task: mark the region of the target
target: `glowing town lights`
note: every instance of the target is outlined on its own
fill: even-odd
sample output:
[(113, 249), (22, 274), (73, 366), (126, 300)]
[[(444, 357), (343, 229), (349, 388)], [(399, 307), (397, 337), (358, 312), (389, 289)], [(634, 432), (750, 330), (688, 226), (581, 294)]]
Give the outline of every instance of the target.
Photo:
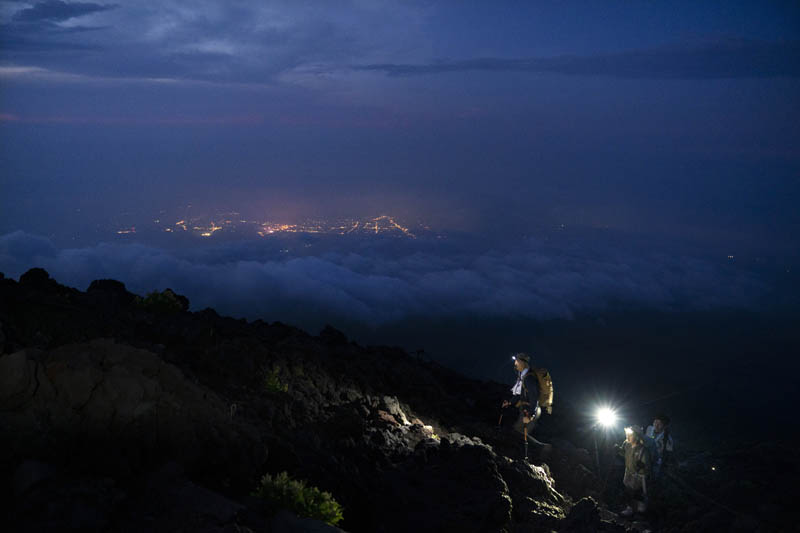
[(217, 231), (223, 229), (222, 226), (217, 226), (213, 220), (208, 228), (199, 227), (195, 227), (194, 229), (200, 231), (200, 236), (205, 237), (210, 237)]
[(379, 233), (379, 223), (383, 221), (387, 222), (390, 226), (392, 228), (399, 230), (407, 236), (413, 238), (417, 238), (409, 229), (402, 226), (395, 221), (391, 216), (383, 215), (372, 220), (375, 222), (375, 234)]
[[(264, 238), (272, 235), (291, 234), (327, 235), (367, 234), (384, 236), (418, 238), (411, 230), (397, 222), (393, 217), (387, 215), (371, 218), (357, 219), (353, 217), (332, 220), (318, 219), (310, 219), (294, 224), (266, 221), (245, 220), (237, 213), (217, 213), (214, 220), (200, 216), (186, 217), (159, 229), (169, 233), (183, 231), (205, 238), (211, 237), (221, 230), (226, 229), (237, 234), (246, 234), (248, 229), (251, 234)], [(164, 218), (152, 220), (157, 224), (164, 224)], [(247, 224), (248, 228), (242, 227)]]

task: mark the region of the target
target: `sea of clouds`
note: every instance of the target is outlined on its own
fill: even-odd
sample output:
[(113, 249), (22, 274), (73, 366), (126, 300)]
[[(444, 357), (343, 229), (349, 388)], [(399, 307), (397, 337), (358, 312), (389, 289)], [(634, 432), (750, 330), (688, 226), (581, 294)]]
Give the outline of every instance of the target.
[(521, 241), (511, 246), (479, 246), (429, 242), (361, 241), (315, 253), (285, 254), (262, 242), (219, 245), (186, 250), (173, 250), (140, 244), (100, 244), (76, 248), (58, 248), (47, 238), (19, 231), (0, 236), (0, 272), (15, 279), (31, 267), (43, 267), (60, 283), (85, 290), (93, 279), (111, 278), (122, 281), (130, 291), (141, 294), (169, 287), (190, 299), (192, 310), (212, 307), (222, 314), (270, 321), (279, 320), (304, 325), (340, 319), (374, 326), (413, 317), (441, 317), (476, 316), (526, 318), (569, 318), (578, 313), (600, 311), (618, 306), (682, 310), (730, 308), (745, 309), (757, 306), (769, 288), (753, 273), (722, 261), (717, 262), (673, 253), (635, 251), (618, 246), (574, 242), (558, 244), (532, 240)]

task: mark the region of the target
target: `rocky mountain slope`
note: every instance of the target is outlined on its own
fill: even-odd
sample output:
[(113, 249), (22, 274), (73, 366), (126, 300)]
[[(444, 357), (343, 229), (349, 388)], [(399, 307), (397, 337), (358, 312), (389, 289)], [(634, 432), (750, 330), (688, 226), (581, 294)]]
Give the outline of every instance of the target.
[[(0, 415), (3, 524), (16, 531), (330, 531), (334, 527), (272, 508), (251, 494), (264, 474), (284, 472), (332, 494), (344, 508), (344, 520), (337, 525), (351, 532), (432, 531), (606, 531), (645, 530), (646, 524), (626, 522), (595, 502), (607, 495), (607, 480), (595, 476), (591, 454), (568, 441), (577, 418), (565, 402), (542, 423), (538, 436), (555, 445), (531, 451), (531, 462), (523, 461), (520, 436), (495, 426), (507, 385), (466, 379), (454, 371), (391, 348), (358, 346), (330, 326), (315, 337), (280, 323), (249, 322), (218, 316), (212, 309), (189, 313), (186, 299), (169, 291), (142, 299), (128, 292), (119, 281), (97, 280), (84, 292), (60, 285), (39, 269), (32, 269), (17, 281), (0, 278)], [(680, 512), (663, 523), (666, 531), (708, 531), (708, 524), (745, 528), (765, 523), (759, 514), (708, 516), (718, 510), (702, 507)], [(783, 524), (783, 501), (762, 512), (772, 524)]]

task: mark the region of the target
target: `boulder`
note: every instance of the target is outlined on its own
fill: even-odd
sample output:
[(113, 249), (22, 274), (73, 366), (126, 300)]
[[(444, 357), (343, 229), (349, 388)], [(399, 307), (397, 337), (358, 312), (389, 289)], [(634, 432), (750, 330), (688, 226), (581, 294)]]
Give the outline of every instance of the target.
[(397, 398), (390, 396), (383, 396), (382, 403), (389, 414), (393, 415), (398, 422), (405, 426), (410, 425), (410, 423)]
[(212, 391), (188, 379), (180, 369), (159, 359), (155, 354), (108, 340), (100, 339), (86, 343), (68, 345), (48, 352), (24, 351), (0, 357), (0, 424), (10, 429), (8, 442), (11, 452), (22, 459), (30, 456), (51, 457), (78, 453), (95, 463), (103, 462), (113, 468), (132, 469), (143, 463), (174, 458), (193, 471), (221, 473), (215, 469), (224, 469), (225, 477), (250, 476), (265, 457), (253, 427), (240, 424), (230, 416), (230, 405)]
[(601, 517), (595, 500), (589, 496), (578, 501), (570, 510), (566, 517), (560, 525), (560, 531), (574, 533), (594, 533), (600, 530)]
[(36, 267), (38, 268), (31, 268), (20, 276), (19, 280), (20, 284), (30, 288), (43, 289), (50, 288), (58, 285), (55, 280), (51, 279), (48, 272), (46, 270)]
[(29, 359), (27, 351), (21, 351), (0, 357), (0, 412), (13, 411), (26, 404), (36, 392), (36, 382), (34, 378), (36, 371), (36, 361)]
[(101, 305), (110, 306), (123, 306), (131, 304), (135, 300), (136, 296), (128, 291), (123, 283), (112, 279), (99, 279), (91, 282), (86, 291), (87, 295), (91, 296), (93, 300)]

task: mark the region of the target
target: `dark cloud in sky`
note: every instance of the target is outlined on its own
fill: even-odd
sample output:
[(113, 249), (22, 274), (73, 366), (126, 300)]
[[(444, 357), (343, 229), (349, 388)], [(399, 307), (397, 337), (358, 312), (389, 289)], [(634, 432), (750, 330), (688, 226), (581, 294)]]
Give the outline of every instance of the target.
[(74, 2), (70, 3), (58, 0), (47, 0), (47, 1), (35, 3), (32, 7), (20, 10), (13, 15), (13, 20), (23, 22), (29, 22), (46, 21), (59, 22), (89, 14), (116, 8), (118, 6), (111, 4), (103, 4)]
[[(274, 82), (280, 74), (304, 65), (341, 63), (347, 57), (378, 58), (383, 51), (405, 46), (402, 41), (417, 35), (419, 6), (393, 2), (362, 3), (357, 1), (334, 4), (274, 1), (270, 2), (196, 2), (187, 4), (179, 0), (150, 3), (123, 1), (114, 4), (70, 3), (53, 0), (29, 6), (13, 3), (0, 14), (3, 47), (0, 56), (6, 63), (52, 69), (59, 72), (89, 76), (142, 77), (264, 83)], [(56, 48), (40, 45), (41, 41), (57, 43), (70, 50), (102, 49), (103, 53), (71, 54), (68, 58), (47, 52)], [(105, 31), (76, 33), (78, 27)]]
[(100, 50), (100, 46), (71, 41), (65, 41), (61, 36), (99, 30), (103, 28), (81, 27), (75, 27), (67, 29), (58, 28), (48, 23), (43, 23), (25, 27), (11, 26), (0, 26), (0, 45), (4, 50), (31, 53), (53, 53), (58, 54), (77, 51), (91, 52)]
[(636, 79), (697, 79), (795, 77), (800, 76), (800, 41), (782, 42), (765, 42), (742, 40), (728, 40), (696, 46), (679, 45), (655, 49), (637, 50), (621, 53), (591, 56), (566, 56), (519, 59), (481, 58), (420, 64), (377, 64), (354, 67), (359, 70), (384, 72), (392, 76), (409, 76), (471, 71), (500, 72), (526, 72), (594, 76), (605, 76)]
[[(621, 78), (690, 79), (797, 76), (798, 52), (796, 25), (797, 10), (784, 5), (761, 9), (755, 1), (738, 6), (733, 17), (722, 8), (688, 2), (644, 8), (621, 2), (582, 5), (574, 12), (557, 6), (526, 4), (500, 9), (446, 2), (289, 2), (282, 0), (234, 3), (205, 1), (186, 4), (180, 0), (146, 3), (123, 0), (109, 4), (49, 0), (32, 5), (10, 1), (0, 13), (4, 38), (4, 61), (83, 75), (150, 76), (243, 82), (276, 82), (284, 75), (327, 75), (355, 64), (362, 70), (376, 70), (402, 76), (459, 71), (529, 72), (616, 76)], [(35, 42), (49, 40), (58, 33), (60, 45), (72, 50), (102, 48), (104, 54), (72, 55), (68, 58), (29, 54), (48, 50)], [(105, 29), (93, 36), (77, 35), (82, 29)], [(435, 57), (464, 57), (469, 59), (429, 62)], [(706, 43), (692, 45), (705, 34)]]
[(82, 34), (104, 30), (107, 26), (90, 25), (74, 23), (73, 19), (116, 9), (118, 5), (112, 4), (80, 3), (69, 3), (57, 0), (35, 3), (32, 7), (19, 9), (0, 23), (0, 46), (7, 60), (28, 62), (32, 60), (38, 62), (48, 56), (63, 57), (65, 53), (74, 55), (76, 52), (93, 53), (103, 48), (101, 44), (93, 40), (87, 40)]
[(233, 245), (180, 252), (133, 244), (101, 244), (86, 248), (58, 249), (49, 240), (18, 231), (0, 237), (0, 270), (15, 278), (34, 265), (45, 268), (58, 281), (84, 290), (93, 279), (112, 278), (125, 282), (129, 289), (140, 294), (169, 287), (189, 297), (195, 310), (209, 306), (229, 315), (293, 322), (312, 329), (327, 321), (377, 325), (415, 317), (439, 318), (473, 316), (544, 319), (569, 318), (580, 312), (601, 311), (618, 306), (667, 310), (746, 309), (756, 307), (768, 288), (748, 271), (687, 256), (660, 253), (641, 253), (621, 247), (564, 245), (557, 246), (531, 241), (512, 247), (479, 250), (452, 246), (440, 249), (424, 243), (400, 247), (360, 245), (341, 251), (291, 258), (265, 250), (263, 244)]

